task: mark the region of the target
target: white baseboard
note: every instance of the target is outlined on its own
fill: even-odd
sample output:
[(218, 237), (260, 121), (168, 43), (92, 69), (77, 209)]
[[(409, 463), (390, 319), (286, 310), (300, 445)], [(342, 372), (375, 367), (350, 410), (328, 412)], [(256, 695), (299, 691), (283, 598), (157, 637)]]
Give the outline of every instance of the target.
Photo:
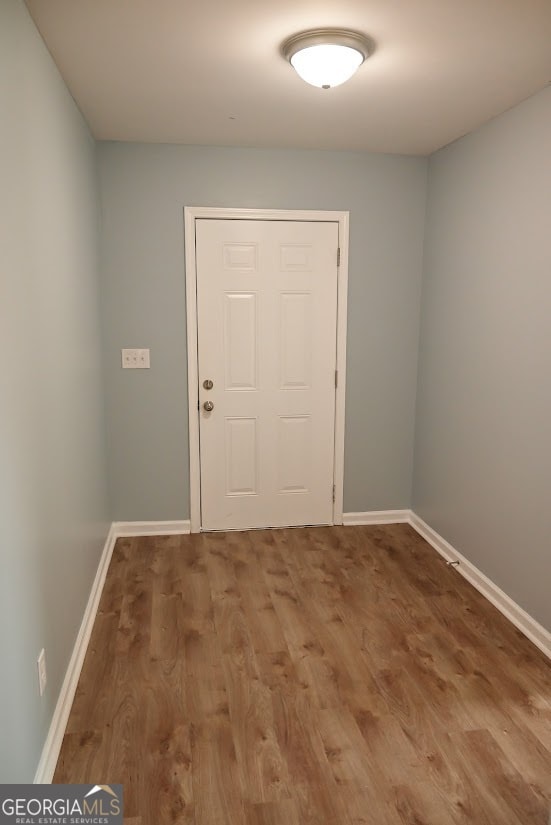
[(116, 538), (140, 536), (182, 535), (191, 533), (191, 527), (189, 519), (184, 521), (159, 521), (137, 522), (114, 522), (113, 527)]
[(380, 525), (398, 523), (410, 523), (412, 511), (405, 509), (403, 510), (369, 511), (365, 512), (352, 512), (343, 514), (343, 525), (347, 526), (358, 525)]
[(97, 612), (100, 599), (116, 539), (116, 535), (112, 525), (107, 536), (81, 624), (53, 715), (49, 730), (34, 779), (34, 784), (50, 784), (53, 778), (71, 708)]
[(458, 561), (461, 563), (455, 568), (466, 579), (486, 598), (518, 629), (544, 653), (547, 657), (551, 659), (551, 633), (542, 626), (474, 565), (420, 518), (412, 512), (410, 522), (411, 526), (442, 556), (448, 561)]

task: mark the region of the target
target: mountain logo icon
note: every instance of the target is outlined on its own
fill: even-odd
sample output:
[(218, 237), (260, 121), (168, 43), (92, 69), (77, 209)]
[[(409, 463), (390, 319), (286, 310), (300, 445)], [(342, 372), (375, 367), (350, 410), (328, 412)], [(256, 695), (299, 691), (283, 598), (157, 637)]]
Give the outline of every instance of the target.
[(94, 785), (90, 791), (85, 794), (85, 798), (89, 797), (93, 795), (102, 791), (112, 796), (118, 800), (118, 796), (112, 789), (109, 785)]

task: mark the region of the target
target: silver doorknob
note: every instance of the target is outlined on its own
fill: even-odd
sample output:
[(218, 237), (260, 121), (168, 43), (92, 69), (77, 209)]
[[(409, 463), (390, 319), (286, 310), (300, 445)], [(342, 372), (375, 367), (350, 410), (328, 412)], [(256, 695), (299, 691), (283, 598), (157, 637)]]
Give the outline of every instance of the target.
[(208, 412), (210, 412), (214, 409), (214, 405), (212, 401), (206, 401), (203, 405), (204, 410)]

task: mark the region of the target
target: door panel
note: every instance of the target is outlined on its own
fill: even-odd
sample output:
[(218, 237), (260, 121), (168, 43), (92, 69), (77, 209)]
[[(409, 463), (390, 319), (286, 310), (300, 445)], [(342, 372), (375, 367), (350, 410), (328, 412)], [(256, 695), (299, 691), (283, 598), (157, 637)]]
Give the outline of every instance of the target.
[(312, 298), (311, 293), (293, 293), (285, 292), (280, 295), (280, 363), (281, 389), (307, 389), (311, 384), (312, 338), (311, 322)]
[[(197, 297), (202, 529), (234, 529), (332, 523), (335, 393), (338, 223), (328, 222), (197, 219), (196, 228)], [(206, 378), (214, 381), (211, 391), (202, 387)], [(202, 405), (209, 400), (215, 407), (208, 413)]]
[(225, 365), (225, 390), (256, 390), (257, 360), (257, 316), (256, 305), (257, 301), (255, 293), (225, 293), (224, 335)]
[(278, 420), (279, 425), (278, 452), (278, 492), (283, 493), (308, 493), (308, 470), (312, 463), (311, 416), (280, 416)]
[(243, 495), (257, 495), (257, 465), (258, 461), (257, 440), (257, 418), (225, 418), (226, 430), (225, 438), (226, 456), (225, 464), (226, 474), (226, 495), (230, 496)]

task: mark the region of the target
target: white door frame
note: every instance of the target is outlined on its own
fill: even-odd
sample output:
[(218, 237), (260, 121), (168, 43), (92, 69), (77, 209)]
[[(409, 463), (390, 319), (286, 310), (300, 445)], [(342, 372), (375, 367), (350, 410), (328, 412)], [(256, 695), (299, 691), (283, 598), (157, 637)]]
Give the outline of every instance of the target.
[(340, 259), (338, 269), (336, 366), (338, 377), (336, 392), (334, 474), (335, 496), (333, 508), (333, 524), (342, 524), (343, 518), (344, 452), (345, 418), (346, 356), (349, 225), (349, 213), (344, 211), (243, 209), (235, 208), (184, 207), (185, 240), (187, 342), (190, 496), (190, 511), (191, 533), (199, 533), (201, 528), (199, 421), (199, 392), (197, 328), (197, 299), (195, 221), (199, 219), (268, 220), (322, 222), (337, 222), (339, 227)]

